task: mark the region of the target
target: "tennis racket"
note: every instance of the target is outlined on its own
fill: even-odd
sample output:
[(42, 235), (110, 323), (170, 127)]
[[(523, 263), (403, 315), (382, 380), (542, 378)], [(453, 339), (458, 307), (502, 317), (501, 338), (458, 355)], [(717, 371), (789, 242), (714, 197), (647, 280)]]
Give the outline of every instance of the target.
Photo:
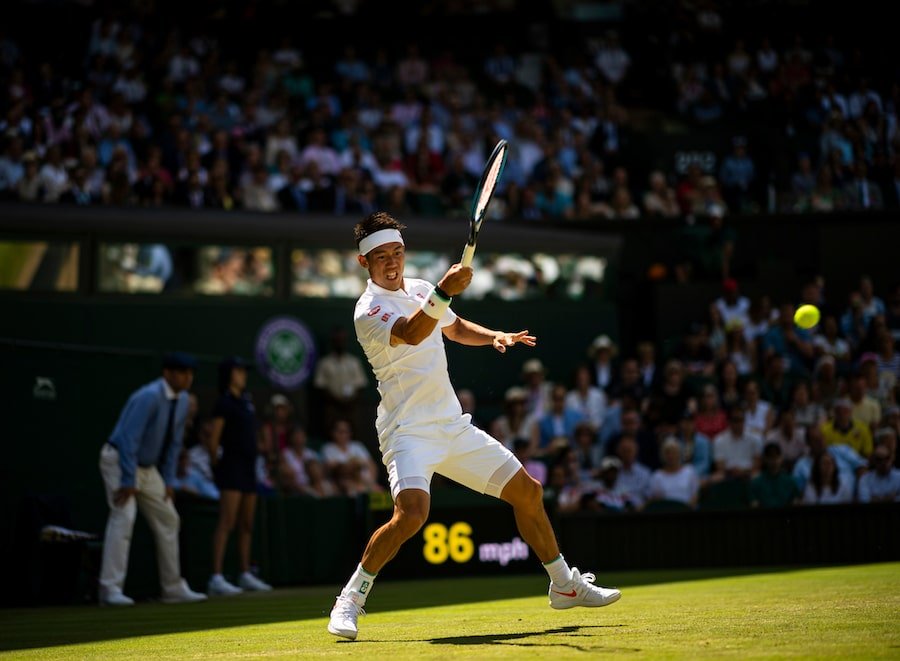
[(462, 266), (470, 266), (474, 255), (477, 240), (488, 206), (501, 175), (506, 161), (508, 149), (508, 141), (501, 139), (494, 148), (486, 163), (480, 180), (475, 192), (470, 219), (468, 240), (460, 262)]

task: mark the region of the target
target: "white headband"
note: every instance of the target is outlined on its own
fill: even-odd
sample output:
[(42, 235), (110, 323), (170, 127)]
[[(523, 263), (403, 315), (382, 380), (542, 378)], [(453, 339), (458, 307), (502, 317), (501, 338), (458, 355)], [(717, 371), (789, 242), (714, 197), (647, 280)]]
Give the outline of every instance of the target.
[(375, 232), (362, 239), (359, 244), (359, 254), (364, 256), (379, 246), (390, 243), (397, 242), (404, 244), (401, 233), (395, 229), (384, 229)]

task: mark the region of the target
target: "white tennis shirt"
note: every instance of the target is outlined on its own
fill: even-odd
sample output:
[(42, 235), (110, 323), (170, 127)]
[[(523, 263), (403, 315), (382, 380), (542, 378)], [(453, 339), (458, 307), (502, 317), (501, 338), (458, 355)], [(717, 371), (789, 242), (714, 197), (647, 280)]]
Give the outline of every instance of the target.
[(368, 280), (367, 287), (355, 306), (354, 323), (358, 339), (374, 371), (381, 399), (377, 411), (376, 428), (381, 442), (399, 427), (422, 425), (460, 418), (462, 411), (449, 377), (442, 328), (452, 325), (458, 317), (449, 307), (430, 335), (417, 345), (402, 344), (392, 348), (390, 343), (391, 329), (398, 318), (411, 316), (428, 296), (433, 288), (432, 284), (420, 279), (404, 278), (404, 287), (396, 291), (387, 290)]

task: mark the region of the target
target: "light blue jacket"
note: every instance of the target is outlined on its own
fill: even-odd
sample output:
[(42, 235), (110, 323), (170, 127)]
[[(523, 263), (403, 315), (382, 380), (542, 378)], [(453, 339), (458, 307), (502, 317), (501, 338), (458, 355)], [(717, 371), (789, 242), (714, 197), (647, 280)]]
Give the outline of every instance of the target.
[(182, 444), (185, 423), (188, 411), (188, 394), (185, 390), (179, 394), (175, 414), (173, 440), (165, 456), (160, 456), (164, 442), (171, 401), (167, 398), (163, 377), (138, 388), (129, 398), (109, 438), (109, 443), (118, 449), (121, 473), (120, 487), (134, 487), (137, 466), (157, 466), (167, 486), (174, 486), (177, 460)]

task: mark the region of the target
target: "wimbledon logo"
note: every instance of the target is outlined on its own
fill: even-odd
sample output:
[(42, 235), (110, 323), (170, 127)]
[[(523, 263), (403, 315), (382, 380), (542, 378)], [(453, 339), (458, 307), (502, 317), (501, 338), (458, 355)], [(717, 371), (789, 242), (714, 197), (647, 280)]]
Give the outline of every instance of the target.
[(255, 344), (256, 349), (255, 354), (257, 366), (261, 373), (274, 384), (286, 389), (295, 389), (301, 386), (309, 377), (315, 357), (315, 345), (312, 335), (304, 324), (295, 318), (287, 316), (280, 316), (267, 321), (258, 333)]

